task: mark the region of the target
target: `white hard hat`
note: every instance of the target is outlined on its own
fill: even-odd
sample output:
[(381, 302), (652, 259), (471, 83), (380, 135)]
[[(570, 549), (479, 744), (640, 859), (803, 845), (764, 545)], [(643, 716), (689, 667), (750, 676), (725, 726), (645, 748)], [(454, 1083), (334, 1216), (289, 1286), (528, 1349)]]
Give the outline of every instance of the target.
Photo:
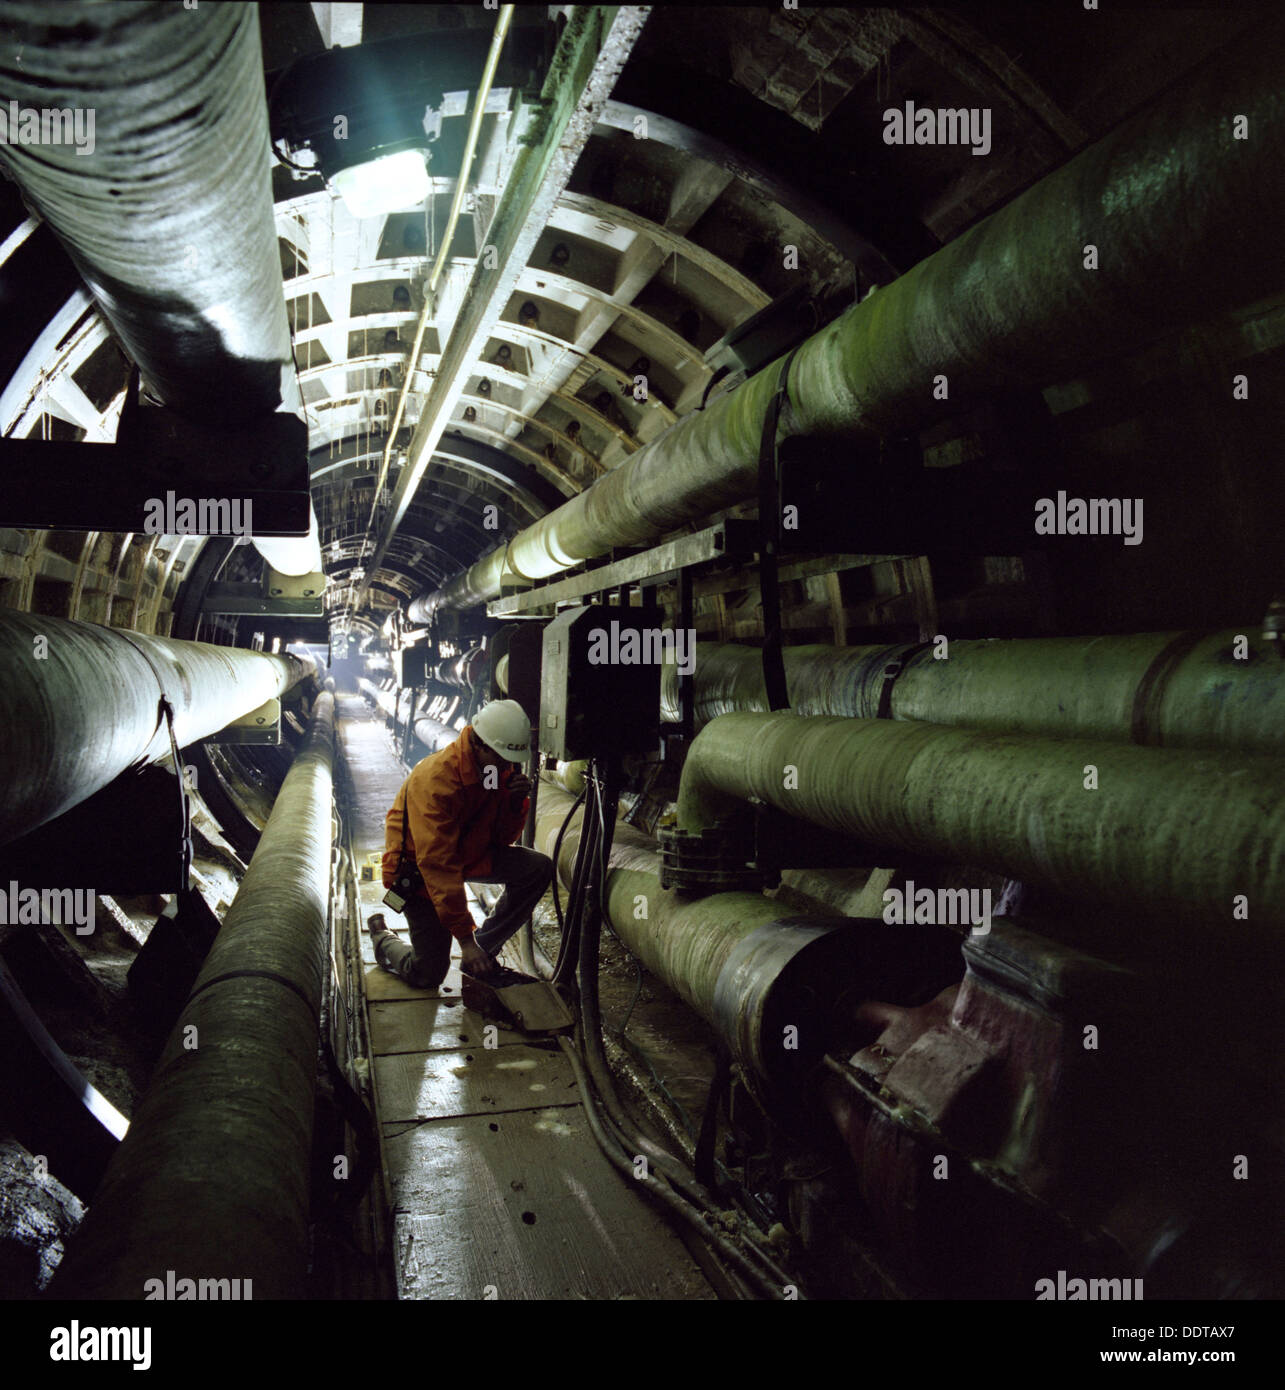
[(472, 721), (472, 727), (479, 738), (501, 756), (515, 763), (524, 762), (528, 756), (530, 739), (530, 720), (520, 704), (512, 700), (493, 701), (482, 709)]

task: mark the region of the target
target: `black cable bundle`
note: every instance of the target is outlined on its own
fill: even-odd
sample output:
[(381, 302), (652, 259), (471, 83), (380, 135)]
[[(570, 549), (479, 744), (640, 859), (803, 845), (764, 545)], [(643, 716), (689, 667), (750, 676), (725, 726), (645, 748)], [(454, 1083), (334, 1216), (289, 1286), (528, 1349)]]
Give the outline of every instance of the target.
[[(782, 1300), (791, 1279), (766, 1251), (744, 1236), (744, 1248), (736, 1244), (716, 1223), (726, 1204), (695, 1178), (685, 1163), (644, 1134), (627, 1115), (616, 1092), (605, 1053), (599, 997), (599, 947), (604, 914), (603, 899), (618, 800), (618, 767), (611, 761), (604, 768), (595, 762), (587, 769), (586, 792), (593, 799), (586, 808), (577, 876), (586, 860), (589, 867), (568, 910), (568, 928), (563, 941), (575, 940), (574, 968), (579, 986), (580, 1010), (576, 1048), (565, 1037), (559, 1040), (575, 1071), (591, 1127), (603, 1152), (618, 1170), (636, 1180), (706, 1241), (736, 1270), (749, 1294), (765, 1299)], [(647, 1160), (646, 1177), (638, 1171), (638, 1159)]]

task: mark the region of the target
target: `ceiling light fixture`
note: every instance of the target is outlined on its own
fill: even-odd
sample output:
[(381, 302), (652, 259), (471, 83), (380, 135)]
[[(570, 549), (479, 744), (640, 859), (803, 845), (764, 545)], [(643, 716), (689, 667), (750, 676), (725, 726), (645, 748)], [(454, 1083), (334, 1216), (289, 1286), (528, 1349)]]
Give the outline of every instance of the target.
[(412, 148), (378, 156), (374, 159), (339, 170), (330, 177), (329, 186), (340, 195), (349, 213), (358, 219), (411, 210), (422, 205), (431, 188), (426, 151)]

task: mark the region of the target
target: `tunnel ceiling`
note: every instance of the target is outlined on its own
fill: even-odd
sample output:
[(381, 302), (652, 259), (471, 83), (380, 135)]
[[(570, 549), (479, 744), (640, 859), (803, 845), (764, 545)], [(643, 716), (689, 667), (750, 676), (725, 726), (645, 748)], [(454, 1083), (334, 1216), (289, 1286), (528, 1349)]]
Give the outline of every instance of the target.
[[(713, 374), (703, 355), (725, 333), (800, 283), (832, 313), (917, 261), (1109, 128), (1249, 22), (1214, 11), (1174, 12), (1162, 47), (1136, 12), (1099, 15), (1091, 37), (1066, 8), (1029, 5), (969, 10), (654, 8), (480, 352), (466, 367), (461, 393), (405, 515), (372, 572), (372, 515), (381, 520), (512, 166), (519, 136), (509, 89), (492, 89), (465, 203), (417, 364), (409, 361), (425, 283), (452, 203), (471, 92), (448, 98), (422, 209), (357, 220), (317, 176), (276, 163), (273, 176), (282, 277), (309, 431), (312, 484), (333, 615), (365, 580), (363, 629), (424, 588), (434, 587), (624, 460), (700, 403)], [(123, 360), (84, 288), (77, 288), (41, 326), (0, 398), (0, 430), (11, 435), (100, 441), (113, 439), (126, 385)], [(332, 43), (423, 42), (435, 32), (493, 27), (494, 12), (470, 6), (270, 4), (259, 13), (268, 86), (294, 62), (325, 53)], [(919, 106), (990, 107), (993, 141), (986, 158), (961, 159), (959, 149), (884, 145), (882, 111), (909, 100)], [(166, 538), (148, 553), (156, 599), (192, 572), (201, 539)], [(5, 187), (0, 263), (41, 232)], [(381, 499), (374, 496), (392, 413), (409, 371), (410, 388)], [(519, 9), (515, 27), (558, 23), (567, 7)], [(630, 385), (640, 369), (648, 376), (648, 400), (636, 401)], [(782, 247), (798, 247), (798, 270), (785, 267)], [(638, 114), (647, 116), (647, 138), (636, 138)]]

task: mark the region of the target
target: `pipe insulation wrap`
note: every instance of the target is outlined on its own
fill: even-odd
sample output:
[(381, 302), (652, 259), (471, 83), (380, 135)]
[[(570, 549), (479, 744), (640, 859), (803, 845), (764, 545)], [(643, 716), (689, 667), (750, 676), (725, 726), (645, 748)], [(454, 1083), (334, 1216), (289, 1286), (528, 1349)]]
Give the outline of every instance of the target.
[[(905, 660), (891, 691), (891, 718), (1006, 732), (1106, 739), (1169, 747), (1220, 747), (1250, 752), (1285, 753), (1285, 661), (1256, 633), (1244, 629), (1210, 633), (1159, 632), (1120, 636), (1034, 639), (950, 640), (945, 658), (907, 644), (849, 647), (808, 645), (784, 648), (790, 708), (795, 714), (876, 718), (887, 667), (892, 660)], [(729, 712), (769, 712), (760, 649), (739, 644), (697, 643), (693, 676), (696, 727)], [(662, 670), (662, 717), (675, 723), (681, 718), (676, 667), (671, 661)], [(1246, 656), (1234, 655), (1243, 642)]]
[[(737, 940), (782, 915), (780, 907), (759, 893), (727, 893), (693, 900), (659, 889), (659, 857), (652, 842), (631, 827), (617, 823), (603, 905), (612, 928), (635, 956), (708, 1021), (713, 1015), (715, 986), (720, 972)], [(546, 783), (537, 813), (535, 847), (551, 855), (556, 835), (574, 798)], [(564, 839), (557, 870), (569, 888), (583, 822), (583, 809), (574, 814)]]
[(587, 760), (580, 759), (562, 763), (556, 768), (545, 768), (542, 773), (542, 780), (549, 784), (555, 785), (577, 797), (585, 788), (588, 765)]
[(303, 537), (254, 537), (253, 544), (258, 552), (278, 574), (293, 577), (301, 577), (323, 572), (324, 564), (320, 544), (319, 526), (314, 505), (309, 503), (309, 534)]
[(93, 624), (4, 609), (0, 613), (0, 658), (6, 675), (0, 683), (0, 775), (5, 790), (0, 809), (0, 845), (25, 834), (94, 794), (129, 768), (172, 756), (167, 729), (159, 708), (162, 685), (175, 710), (175, 732), (180, 749), (216, 732), (282, 694), (315, 669), (310, 659), (127, 632)]
[[(858, 983), (874, 997), (898, 1000), (923, 987), (925, 972), (945, 983), (962, 972), (958, 942), (945, 931), (917, 926), (904, 931), (878, 920), (789, 915), (783, 904), (753, 892), (720, 893), (693, 899), (659, 887), (659, 857), (654, 843), (631, 826), (617, 822), (602, 905), (613, 930), (629, 951), (716, 1029), (735, 1057), (766, 1086), (789, 1093), (792, 1081), (816, 1061), (827, 1044), (825, 1029), (831, 1003), (845, 990)], [(541, 792), (536, 819), (535, 846), (550, 854), (574, 797), (547, 782)], [(571, 817), (556, 870), (569, 887), (584, 819), (581, 809)], [(797, 1029), (797, 1047), (783, 1045), (787, 1024)]]
[(438, 752), (456, 741), (460, 736), (459, 730), (426, 716), (422, 716), (414, 721), (413, 727), (415, 735), (428, 749), (430, 754)]
[(390, 719), (396, 718), (396, 692), (384, 690), (373, 682), (364, 677), (359, 677), (357, 683), (359, 690), (382, 712)]
[[(792, 815), (884, 847), (1005, 873), (1032, 884), (1198, 925), (1215, 921), (1262, 938), (1285, 925), (1285, 762), (1269, 757), (1134, 747), (1125, 744), (986, 733), (927, 724), (778, 714), (721, 715), (696, 735), (683, 768), (678, 801), (679, 827), (690, 831), (714, 826), (753, 796)], [(1242, 894), (1249, 900), (1248, 920), (1233, 920), (1234, 898)], [(1086, 789), (1086, 768), (1096, 768), (1097, 789)]]
[(271, 192), (270, 153), (257, 6), (239, 3), (183, 5), (60, 0), (58, 5), (5, 2), (0, 4), (0, 97), (26, 108), (57, 106), (94, 114), (92, 152), (81, 154), (73, 143), (0, 144), (0, 158), (66, 249), (144, 378), (165, 404), (206, 419), (245, 418), (274, 411), (294, 382)]
[[(890, 284), (853, 306), (803, 344), (790, 371), (783, 435), (844, 435), (872, 439), (926, 427), (985, 393), (1046, 386), (1101, 358), (1104, 342), (1124, 354), (1203, 314), (1248, 303), (1283, 284), (1278, 228), (1285, 222), (1285, 169), (1277, 154), (1285, 142), (1285, 90), (1280, 83), (1285, 17), (1271, 16), (1144, 110)], [(616, 547), (650, 545), (668, 531), (755, 495), (762, 425), (780, 373), (783, 357), (634, 453), (629, 460), (437, 591), (418, 596), (413, 620), (426, 622), (437, 607), (460, 608), (498, 597), (503, 567), (529, 579), (545, 578)], [(949, 401), (935, 402), (931, 384), (939, 373), (949, 378)], [(1103, 252), (1097, 272), (1083, 269), (1087, 243)], [(1250, 139), (1232, 138), (1236, 115), (1247, 117)]]
[(304, 1298), (307, 1282), (310, 1156), (321, 993), (326, 965), (332, 822), (333, 695), (317, 697), (312, 726), (291, 765), (255, 853), (130, 1126), (59, 1269), (53, 1292), (61, 1298), (143, 1298), (146, 1280), (175, 1276), (253, 1279), (253, 1298)]
[[(487, 555), (440, 590), (428, 591), (417, 596), (408, 607), (408, 620), (413, 623), (428, 623), (439, 606), (464, 609), (481, 604), (499, 595), (504, 577), (512, 572), (508, 564), (507, 547), (501, 547)], [(562, 511), (559, 507), (552, 516)]]

